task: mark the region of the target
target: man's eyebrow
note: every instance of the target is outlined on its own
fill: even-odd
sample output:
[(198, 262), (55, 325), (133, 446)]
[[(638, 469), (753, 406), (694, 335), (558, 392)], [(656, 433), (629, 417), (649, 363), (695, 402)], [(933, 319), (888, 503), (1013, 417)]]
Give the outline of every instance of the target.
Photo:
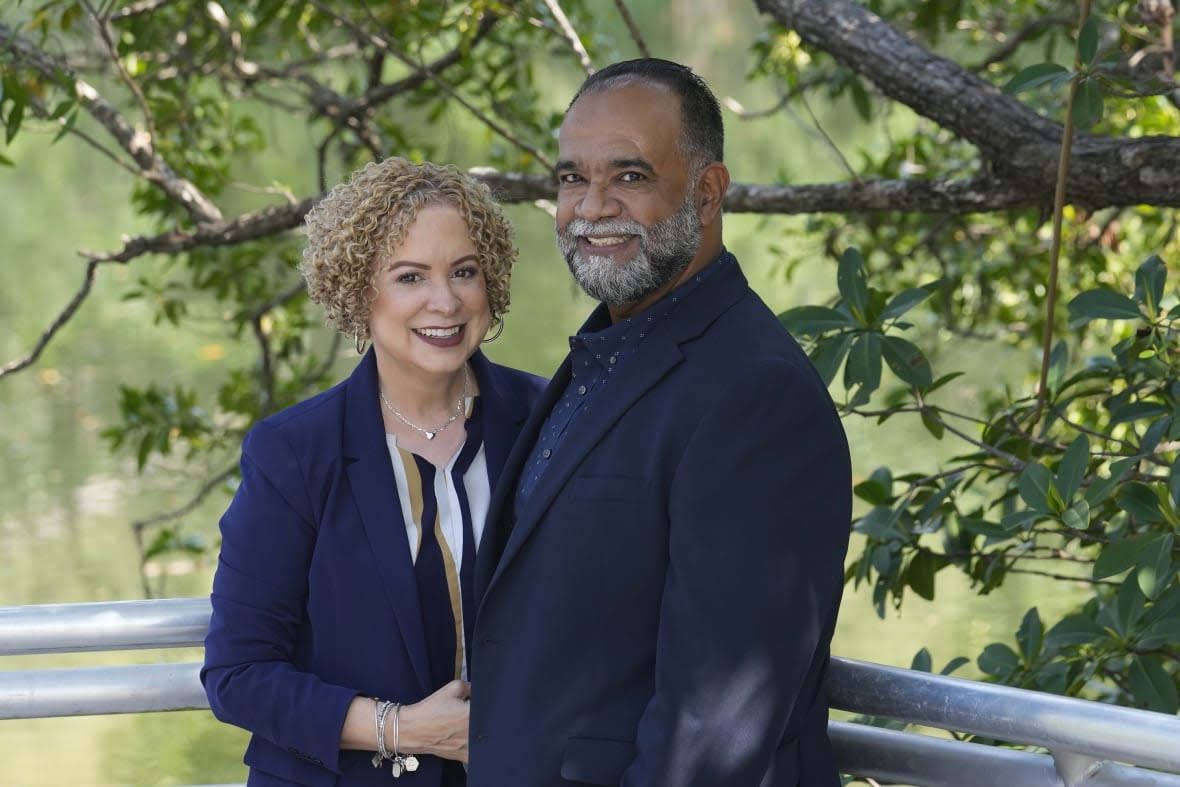
[[(611, 168), (616, 170), (625, 169), (639, 169), (651, 174), (655, 172), (654, 168), (646, 159), (640, 158), (622, 158), (613, 160), (609, 164)], [(578, 168), (576, 163), (571, 160), (559, 160), (554, 167), (554, 172), (559, 173), (576, 170)]]
[(639, 169), (654, 175), (654, 167), (645, 159), (637, 158), (614, 159), (611, 163), (612, 168), (617, 169)]

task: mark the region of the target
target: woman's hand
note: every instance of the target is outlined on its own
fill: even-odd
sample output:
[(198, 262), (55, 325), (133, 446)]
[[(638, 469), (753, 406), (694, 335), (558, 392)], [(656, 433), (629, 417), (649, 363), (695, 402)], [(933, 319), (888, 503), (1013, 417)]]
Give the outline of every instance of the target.
[[(454, 680), (419, 702), (401, 707), (399, 711), (399, 734), (398, 747), (403, 754), (432, 754), (443, 758), (466, 763), (468, 758), (468, 729), (470, 685), (466, 681)], [(393, 724), (390, 718), (385, 727), (387, 748), (393, 752)]]

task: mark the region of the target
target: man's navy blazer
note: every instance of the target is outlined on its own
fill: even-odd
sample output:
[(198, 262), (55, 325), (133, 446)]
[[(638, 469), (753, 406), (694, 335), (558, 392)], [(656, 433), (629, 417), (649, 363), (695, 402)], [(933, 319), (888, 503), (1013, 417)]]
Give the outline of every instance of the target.
[(515, 518), (513, 496), (521, 466), (548, 411), (571, 379), (568, 358), (522, 432), (491, 505), (477, 566), (477, 592), (482, 593), (471, 664), (472, 704), (469, 787), (555, 787), (578, 784), (656, 787), (833, 787), (840, 783), (826, 732), (828, 709), (823, 685), (841, 592), (851, 513), (851, 471), (846, 437), (825, 386), (806, 356), (731, 263), (712, 273), (639, 345), (574, 423)]
[[(348, 379), (332, 389), (259, 422), (245, 437), (241, 459), (242, 483), (221, 522), (222, 544), (212, 592), (213, 611), (201, 677), (215, 716), (254, 733), (246, 753), (250, 785), (391, 785), (389, 768), (372, 769), (369, 752), (340, 751), (339, 738), (347, 707), (357, 694), (412, 704), (431, 692), (418, 593), (380, 409), (375, 357), (371, 349)], [(471, 360), (482, 398), (485, 452), (492, 487), (544, 380), (491, 363), (479, 352)], [(420, 769), (396, 782), (407, 787), (435, 787), (441, 780), (440, 760), (425, 756)]]

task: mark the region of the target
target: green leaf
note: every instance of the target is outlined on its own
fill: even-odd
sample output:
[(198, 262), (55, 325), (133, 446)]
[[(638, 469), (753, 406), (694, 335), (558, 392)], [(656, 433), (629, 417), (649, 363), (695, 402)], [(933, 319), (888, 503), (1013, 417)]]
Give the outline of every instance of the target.
[(939, 421), (927, 410), (923, 409), (921, 416), (921, 422), (928, 432), (937, 440), (941, 440), (944, 435), (944, 425)]
[(1002, 540), (1009, 538), (1021, 529), (1017, 527), (1006, 527), (1002, 524), (975, 517), (959, 516), (958, 521), (961, 527), (969, 533), (985, 536), (989, 539)]
[(1156, 599), (1164, 589), (1170, 577), (1172, 565), (1171, 558), (1171, 552), (1173, 545), (1173, 536), (1169, 533), (1158, 538), (1156, 542), (1146, 548), (1141, 555), (1136, 576), (1140, 588), (1146, 598), (1150, 600)]
[(1093, 567), (1093, 578), (1097, 580), (1120, 574), (1139, 563), (1141, 554), (1159, 538), (1158, 534), (1147, 533), (1123, 538), (1116, 538), (1104, 546)]
[(1094, 480), (1086, 491), (1085, 498), (1091, 508), (1097, 508), (1104, 502), (1117, 485), (1128, 470), (1133, 467), (1136, 461), (1134, 457), (1128, 457), (1111, 464), (1109, 477), (1104, 478), (1096, 476)]
[(1062, 513), (1061, 518), (1064, 524), (1068, 527), (1076, 531), (1084, 531), (1089, 527), (1091, 509), (1085, 498), (1081, 498), (1074, 502), (1067, 510)]
[(1176, 458), (1171, 466), (1168, 485), (1170, 497), (1173, 507), (1180, 508), (1180, 453), (1178, 453)]
[(1037, 608), (1033, 607), (1027, 611), (1015, 636), (1025, 665), (1032, 665), (1040, 654), (1044, 636), (1044, 628), (1039, 616)]
[(21, 126), (26, 106), (24, 95), (19, 93), (14, 99), (7, 118), (6, 125), (6, 143), (11, 144)]
[(842, 334), (818, 340), (808, 356), (826, 385), (830, 385), (844, 360), (855, 337), (851, 334)]
[(1091, 618), (1081, 614), (1075, 614), (1063, 618), (1048, 631), (1045, 636), (1045, 648), (1051, 652), (1055, 652), (1065, 647), (1090, 644), (1102, 637), (1104, 629)]
[(1068, 345), (1064, 340), (1059, 340), (1054, 346), (1050, 354), (1050, 361), (1048, 379), (1048, 385), (1050, 390), (1056, 391), (1060, 389), (1062, 380), (1065, 376), (1068, 369), (1069, 358)]
[(809, 305), (794, 308), (786, 311), (779, 315), (780, 322), (793, 334), (810, 336), (824, 333), (830, 331), (854, 328), (859, 325), (846, 314), (837, 310), (828, 307)]
[(1080, 293), (1069, 302), (1068, 309), (1071, 314), (1084, 320), (1103, 319), (1142, 319), (1142, 315), (1136, 303), (1126, 296), (1107, 288), (1100, 288)]
[(1145, 598), (1136, 582), (1123, 582), (1119, 588), (1111, 611), (1114, 615), (1115, 629), (1124, 638), (1128, 636), (1145, 611)]
[(1051, 63), (1040, 63), (1028, 67), (1015, 74), (1003, 88), (1003, 92), (1013, 95), (1026, 91), (1055, 80), (1070, 73), (1065, 67)]
[(1153, 656), (1138, 654), (1133, 656), (1128, 675), (1130, 685), (1137, 703), (1145, 705), (1148, 709), (1174, 715), (1180, 707), (1180, 701), (1174, 680)]
[(839, 291), (842, 297), (859, 323), (867, 327), (868, 323), (867, 309), (869, 297), (865, 276), (865, 266), (864, 261), (858, 249), (849, 247), (841, 256), (838, 267), (837, 282)]
[(947, 564), (945, 559), (925, 550), (915, 553), (907, 569), (906, 576), (906, 583), (921, 597), (929, 601), (935, 600), (935, 573)]
[(982, 672), (1002, 680), (1006, 679), (1018, 669), (1020, 662), (1019, 656), (1007, 645), (1000, 643), (992, 643), (985, 647), (977, 660), (977, 665)]
[(1164, 294), (1167, 272), (1164, 262), (1158, 255), (1153, 255), (1140, 265), (1136, 272), (1135, 300), (1144, 307), (1144, 311), (1150, 316), (1157, 314)]
[(1097, 52), (1098, 42), (1098, 28), (1096, 19), (1090, 14), (1083, 23), (1079, 32), (1078, 43), (1078, 53), (1080, 61), (1085, 64), (1092, 63)]
[(1079, 84), (1072, 108), (1072, 114), (1075, 126), (1080, 129), (1087, 130), (1093, 126), (1101, 119), (1103, 112), (1103, 95), (1100, 85), (1093, 79), (1085, 79)]
[(1111, 425), (1128, 422), (1147, 419), (1155, 419), (1161, 416), (1170, 415), (1170, 409), (1161, 403), (1147, 401), (1134, 401), (1111, 409)]
[(932, 669), (932, 658), (927, 648), (923, 647), (915, 654), (912, 660), (910, 669), (929, 673)]
[(1174, 645), (1180, 641), (1180, 617), (1172, 616), (1158, 620), (1146, 627), (1136, 642), (1137, 647), (1144, 650), (1151, 650), (1166, 645)]
[(960, 371), (946, 374), (934, 381), (927, 391), (928, 394), (942, 387), (957, 378), (966, 374)]
[(1057, 487), (1063, 500), (1067, 502), (1071, 501), (1085, 476), (1088, 466), (1090, 453), (1088, 437), (1083, 434), (1076, 438), (1067, 449), (1058, 467), (1056, 478)]
[(886, 505), (890, 503), (892, 495), (892, 477), (888, 468), (881, 467), (876, 470), (864, 481), (854, 486), (854, 493), (861, 499), (873, 505)]
[(872, 119), (872, 106), (871, 97), (863, 82), (858, 78), (854, 77), (849, 80), (850, 94), (857, 111), (861, 118), (865, 123), (869, 123)]
[(881, 320), (895, 319), (903, 315), (926, 299), (932, 294), (931, 290), (925, 287), (918, 287), (904, 290), (893, 296), (888, 302), (881, 314)]
[(1055, 512), (1050, 502), (1055, 482), (1052, 473), (1044, 466), (1036, 462), (1030, 462), (1025, 468), (1020, 477), (1018, 484), (1019, 493), (1021, 497), (1030, 508), (1038, 512), (1046, 514)]
[(917, 346), (902, 338), (893, 336), (884, 336), (882, 347), (882, 354), (889, 367), (897, 377), (912, 386), (923, 389), (932, 384), (933, 380), (930, 365), (923, 353)]
[(866, 332), (857, 337), (850, 350), (845, 369), (844, 388), (851, 388), (856, 385), (861, 385), (863, 392), (867, 394), (877, 390), (880, 386), (882, 366), (881, 335), (875, 332)]
[(970, 662), (968, 658), (960, 656), (949, 661), (940, 671), (940, 675), (949, 675), (963, 666)]
[(60, 129), (51, 142), (51, 144), (58, 142), (61, 139), (73, 128), (77, 120), (79, 113), (76, 109), (69, 114)]
[(1008, 531), (1020, 531), (1029, 529), (1035, 522), (1047, 515), (1047, 512), (1032, 510), (1017, 511), (1004, 515), (1001, 520), (1001, 527)]
[(1122, 486), (1116, 496), (1116, 502), (1121, 509), (1142, 522), (1147, 523), (1160, 523), (1164, 521), (1164, 517), (1159, 498), (1151, 487), (1137, 481), (1133, 481)]
[(888, 506), (882, 505), (873, 507), (865, 516), (853, 523), (853, 530), (877, 541), (884, 542), (903, 539), (904, 537), (896, 523), (900, 517), (900, 509), (895, 511)]

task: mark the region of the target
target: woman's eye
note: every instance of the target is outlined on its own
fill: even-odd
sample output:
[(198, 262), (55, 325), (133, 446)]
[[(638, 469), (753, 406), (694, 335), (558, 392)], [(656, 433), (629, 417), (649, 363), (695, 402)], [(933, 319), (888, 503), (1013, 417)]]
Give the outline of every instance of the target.
[(397, 276), (396, 281), (402, 284), (411, 284), (421, 280), (421, 275), (415, 272), (406, 272)]
[(465, 266), (456, 270), (453, 275), (458, 278), (466, 279), (479, 277), (479, 269), (475, 266)]

